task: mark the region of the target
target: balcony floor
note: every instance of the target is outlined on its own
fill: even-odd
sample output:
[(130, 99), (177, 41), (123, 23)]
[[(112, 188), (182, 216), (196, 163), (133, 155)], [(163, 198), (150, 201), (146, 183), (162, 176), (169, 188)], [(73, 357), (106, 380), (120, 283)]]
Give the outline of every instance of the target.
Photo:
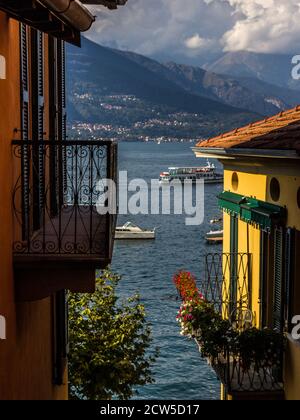
[(110, 262), (111, 256), (108, 248), (109, 236), (109, 216), (98, 214), (95, 207), (83, 206), (66, 206), (62, 208), (59, 216), (48, 220), (41, 229), (36, 232), (28, 242), (16, 242), (14, 248), (14, 263), (19, 266), (31, 264), (33, 262), (38, 264), (42, 264), (54, 262), (58, 264), (75, 263), (80, 263), (94, 264), (96, 268), (102, 268)]

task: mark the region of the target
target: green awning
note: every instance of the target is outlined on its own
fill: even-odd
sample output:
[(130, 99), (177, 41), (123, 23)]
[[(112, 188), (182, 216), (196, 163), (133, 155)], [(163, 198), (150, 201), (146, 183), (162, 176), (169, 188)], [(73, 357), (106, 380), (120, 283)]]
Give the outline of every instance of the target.
[(270, 231), (272, 227), (282, 225), (286, 220), (287, 213), (286, 208), (258, 200), (254, 198), (244, 196), (230, 192), (224, 192), (218, 196), (219, 201), (219, 205), (226, 213), (237, 215), (242, 221), (256, 226), (265, 231)]

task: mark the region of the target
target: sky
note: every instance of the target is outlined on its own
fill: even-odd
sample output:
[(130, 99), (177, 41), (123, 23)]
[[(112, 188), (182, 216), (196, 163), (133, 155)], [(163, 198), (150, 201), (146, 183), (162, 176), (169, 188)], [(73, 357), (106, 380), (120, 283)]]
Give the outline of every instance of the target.
[(135, 52), (158, 59), (178, 61), (184, 63), (203, 63), (228, 52), (240, 50), (263, 53), (300, 54), (300, 0), (128, 0), (127, 4), (116, 11), (110, 11), (101, 6), (89, 7), (98, 18), (96, 22), (87, 34), (89, 38), (103, 45)]

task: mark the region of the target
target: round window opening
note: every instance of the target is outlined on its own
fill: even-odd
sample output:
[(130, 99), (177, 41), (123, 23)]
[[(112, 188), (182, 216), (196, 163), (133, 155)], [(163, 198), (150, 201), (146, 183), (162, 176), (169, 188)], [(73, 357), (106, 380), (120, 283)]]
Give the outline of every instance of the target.
[(272, 178), (270, 185), (270, 191), (271, 197), (273, 201), (278, 202), (280, 198), (281, 188), (280, 190), (280, 185), (279, 181), (275, 178)]
[(300, 208), (300, 188), (299, 186), (297, 193), (297, 203), (299, 210)]
[(239, 185), (239, 180), (238, 175), (235, 171), (235, 173), (233, 173), (232, 178), (232, 186), (235, 191), (237, 190)]

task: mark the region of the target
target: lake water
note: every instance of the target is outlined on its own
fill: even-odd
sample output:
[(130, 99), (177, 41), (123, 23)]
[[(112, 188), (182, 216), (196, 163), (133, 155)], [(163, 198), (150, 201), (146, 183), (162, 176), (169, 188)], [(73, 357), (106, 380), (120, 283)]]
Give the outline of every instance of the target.
[[(123, 276), (118, 291), (120, 297), (129, 296), (138, 291), (146, 308), (148, 317), (153, 329), (153, 347), (160, 347), (160, 356), (153, 368), (155, 383), (138, 389), (140, 399), (205, 400), (220, 399), (220, 385), (213, 371), (200, 356), (196, 344), (180, 336), (180, 330), (175, 318), (181, 302), (176, 300), (177, 295), (172, 280), (174, 273), (180, 269), (185, 269), (194, 273), (200, 282), (202, 274), (203, 260), (206, 253), (222, 251), (220, 246), (206, 245), (205, 233), (212, 229), (208, 221), (220, 215), (216, 197), (222, 190), (222, 185), (206, 185), (205, 190), (205, 221), (201, 226), (185, 226), (185, 216), (144, 215), (132, 216), (119, 216), (118, 225), (130, 221), (146, 228), (159, 227), (155, 241), (116, 241), (112, 268)], [(129, 178), (145, 178), (149, 183), (151, 179), (157, 179), (160, 173), (171, 166), (197, 166), (206, 164), (206, 160), (196, 159), (191, 149), (192, 144), (187, 144), (123, 143), (119, 147), (119, 170), (127, 170)], [(214, 163), (222, 170), (218, 162)]]

